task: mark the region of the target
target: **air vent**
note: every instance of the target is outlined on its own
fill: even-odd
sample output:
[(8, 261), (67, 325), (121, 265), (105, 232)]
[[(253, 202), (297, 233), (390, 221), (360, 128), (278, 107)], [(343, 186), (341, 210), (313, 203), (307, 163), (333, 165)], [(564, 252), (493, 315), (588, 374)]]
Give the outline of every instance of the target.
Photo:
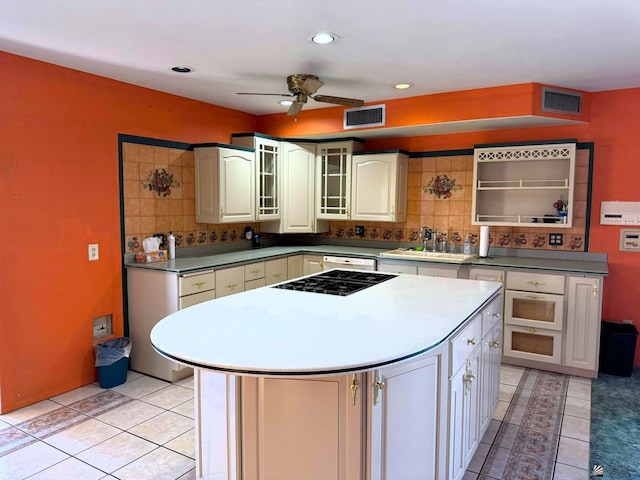
[(385, 126), (385, 105), (375, 105), (373, 106), (369, 106), (357, 108), (347, 109), (344, 112), (344, 123), (343, 128), (345, 129), (378, 126)]
[(582, 94), (544, 87), (542, 88), (542, 111), (558, 113), (581, 114), (581, 104)]

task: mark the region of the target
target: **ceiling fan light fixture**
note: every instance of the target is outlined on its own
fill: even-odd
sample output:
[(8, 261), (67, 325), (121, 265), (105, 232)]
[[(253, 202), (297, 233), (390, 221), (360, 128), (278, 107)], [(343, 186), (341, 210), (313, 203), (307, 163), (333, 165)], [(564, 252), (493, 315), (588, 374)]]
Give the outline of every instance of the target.
[(278, 103), (281, 105), (286, 106), (290, 106), (293, 102), (292, 100), (283, 100)]
[(311, 37), (311, 41), (316, 44), (323, 45), (335, 43), (341, 38), (337, 35), (332, 33), (324, 32), (319, 32)]
[(408, 89), (414, 86), (414, 84), (410, 83), (399, 83), (394, 85), (394, 88), (400, 90)]
[(195, 70), (191, 67), (187, 66), (174, 66), (170, 68), (173, 72), (180, 73), (191, 73)]

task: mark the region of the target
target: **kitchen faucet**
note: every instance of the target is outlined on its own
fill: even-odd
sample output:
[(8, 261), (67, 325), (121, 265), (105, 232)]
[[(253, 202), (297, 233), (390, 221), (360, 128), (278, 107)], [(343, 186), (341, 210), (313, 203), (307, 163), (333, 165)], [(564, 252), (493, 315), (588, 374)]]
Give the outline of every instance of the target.
[(431, 238), (432, 242), (432, 250), (433, 252), (437, 251), (437, 229), (430, 229), (424, 225), (422, 228), (421, 236), (423, 239), (423, 247), (425, 251), (428, 249), (428, 242)]

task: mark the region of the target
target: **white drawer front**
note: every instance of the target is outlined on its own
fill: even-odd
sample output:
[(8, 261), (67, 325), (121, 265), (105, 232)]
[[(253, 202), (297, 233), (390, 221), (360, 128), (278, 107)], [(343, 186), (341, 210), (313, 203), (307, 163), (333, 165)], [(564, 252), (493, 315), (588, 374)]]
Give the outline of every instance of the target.
[(215, 287), (215, 279), (213, 271), (204, 272), (193, 274), (186, 274), (179, 277), (179, 296), (183, 296), (206, 291), (213, 290)]
[(505, 323), (514, 325), (555, 330), (562, 330), (563, 326), (564, 312), (564, 295), (560, 295), (506, 290), (505, 299)]
[(210, 291), (203, 292), (181, 297), (179, 300), (179, 309), (183, 309), (209, 300), (213, 300), (215, 297), (215, 290), (208, 290)]
[(503, 298), (501, 294), (491, 302), (482, 312), (482, 338), (493, 328), (493, 326), (497, 323), (502, 321), (503, 317), (503, 304), (502, 306)]
[(546, 293), (563, 294), (565, 289), (565, 277), (562, 275), (547, 274), (534, 272), (515, 272), (509, 271), (507, 275), (506, 289), (510, 290), (514, 290), (536, 292)]
[(520, 327), (520, 326), (505, 325), (504, 336), (504, 344), (503, 355), (507, 357), (512, 357), (556, 364), (560, 364), (561, 360), (561, 354), (562, 332), (542, 329)]
[(459, 274), (459, 270), (456, 268), (439, 267), (427, 266), (419, 266), (417, 270), (418, 275), (439, 277), (450, 278), (458, 278)]
[(468, 325), (453, 338), (451, 340), (451, 366), (450, 375), (454, 375), (477, 346), (480, 345), (481, 339), (481, 316), (477, 315)]
[(260, 278), (264, 278), (265, 274), (265, 262), (258, 262), (250, 264), (244, 266), (244, 277), (245, 281), (248, 281)]

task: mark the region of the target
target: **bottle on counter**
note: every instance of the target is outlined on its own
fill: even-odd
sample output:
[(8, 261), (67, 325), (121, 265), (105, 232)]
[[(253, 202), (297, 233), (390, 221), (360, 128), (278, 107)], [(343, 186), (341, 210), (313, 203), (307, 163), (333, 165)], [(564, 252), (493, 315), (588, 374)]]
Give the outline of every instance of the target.
[(168, 258), (171, 260), (175, 259), (175, 237), (172, 232), (169, 232), (168, 241)]
[(471, 250), (469, 238), (467, 237), (466, 236), (465, 241), (463, 247), (463, 253), (466, 254), (471, 254)]

